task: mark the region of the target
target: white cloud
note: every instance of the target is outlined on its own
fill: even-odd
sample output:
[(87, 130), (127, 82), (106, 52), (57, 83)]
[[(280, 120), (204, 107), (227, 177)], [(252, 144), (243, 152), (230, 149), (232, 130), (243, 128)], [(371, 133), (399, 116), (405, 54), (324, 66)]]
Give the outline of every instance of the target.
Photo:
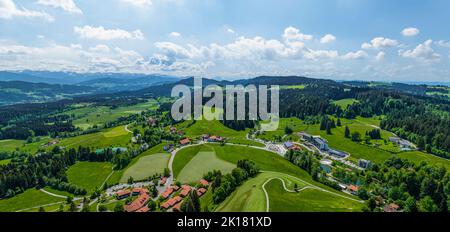
[(294, 41), (308, 41), (313, 39), (313, 37), (314, 36), (301, 33), (300, 34), (300, 30), (296, 28), (289, 26), (291, 27), (287, 27), (284, 31), (283, 38), (287, 41), (289, 42)]
[(331, 34), (326, 34), (328, 35), (323, 36), (320, 41), (320, 42), (324, 44), (327, 43), (333, 42), (337, 39), (336, 38), (335, 36)]
[(379, 61), (380, 61), (384, 60), (385, 56), (385, 53), (382, 51), (380, 51), (376, 56), (376, 60)]
[(38, 4), (46, 6), (50, 6), (56, 8), (60, 8), (70, 13), (80, 14), (84, 14), (83, 13), (80, 8), (79, 9), (73, 0), (38, 0)]
[(236, 34), (236, 33), (233, 29), (229, 28), (226, 28), (226, 30), (227, 32), (232, 34)]
[(432, 47), (433, 41), (430, 39), (419, 45), (417, 47), (411, 50), (404, 51), (400, 50), (399, 55), (406, 58), (410, 58), (417, 59), (423, 61), (427, 63), (434, 62), (439, 62), (441, 57), (441, 55), (437, 53), (435, 53)]
[(437, 44), (437, 45), (441, 47), (450, 48), (450, 42), (448, 41), (441, 40), (435, 43)]
[(171, 31), (170, 36), (175, 37), (179, 37), (182, 35), (180, 33), (176, 32), (172, 32)]
[(368, 56), (367, 52), (360, 50), (359, 50), (355, 52), (350, 52), (342, 56), (341, 58), (345, 60), (353, 60), (362, 59), (368, 57)]
[(401, 32), (403, 36), (410, 37), (412, 37), (418, 35), (420, 32), (420, 30), (416, 28), (412, 27), (408, 27), (410, 28), (406, 28)]
[(106, 40), (123, 39), (144, 40), (144, 34), (139, 30), (137, 30), (130, 32), (120, 29), (106, 29), (102, 26), (98, 27), (94, 27), (85, 25), (87, 26), (81, 27), (74, 27), (74, 33), (79, 34), (80, 38), (89, 39)]
[(50, 22), (54, 21), (54, 18), (50, 15), (44, 12), (28, 10), (28, 9), (22, 7), (18, 9), (15, 4), (12, 0), (0, 0), (0, 18), (7, 19), (11, 19), (15, 17), (37, 18), (42, 18), (45, 20)]
[(363, 43), (361, 46), (362, 49), (377, 49), (377, 50), (385, 48), (394, 47), (398, 45), (399, 44), (398, 41), (395, 40), (382, 37), (377, 37), (373, 39), (372, 39), (370, 43)]
[(121, 0), (122, 2), (130, 4), (137, 7), (147, 7), (153, 5), (152, 0)]

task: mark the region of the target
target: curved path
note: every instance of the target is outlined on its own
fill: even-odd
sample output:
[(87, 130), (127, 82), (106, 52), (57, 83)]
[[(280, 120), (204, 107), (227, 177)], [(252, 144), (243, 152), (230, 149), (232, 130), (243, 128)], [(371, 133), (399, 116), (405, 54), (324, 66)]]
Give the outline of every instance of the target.
[(273, 177), (275, 178), (271, 178), (267, 180), (266, 180), (262, 186), (262, 188), (266, 198), (266, 212), (269, 212), (270, 210), (270, 202), (269, 198), (268, 193), (265, 188), (265, 185), (271, 181), (276, 179), (281, 181), (284, 189), (287, 192), (294, 193), (298, 193), (302, 191), (310, 188), (315, 189), (314, 187), (310, 186), (306, 186), (296, 191), (294, 190), (290, 190), (287, 188), (284, 180), (278, 177)]

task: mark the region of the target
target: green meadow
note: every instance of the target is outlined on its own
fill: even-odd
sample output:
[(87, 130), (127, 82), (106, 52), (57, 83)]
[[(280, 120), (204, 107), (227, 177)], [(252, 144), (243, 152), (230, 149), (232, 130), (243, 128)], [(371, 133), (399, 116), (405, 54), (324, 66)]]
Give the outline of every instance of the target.
[(108, 162), (78, 162), (69, 168), (66, 172), (69, 183), (73, 184), (79, 187), (86, 189), (89, 194), (96, 190), (96, 188), (100, 188), (106, 179), (112, 171), (112, 164)]
[(0, 212), (12, 212), (19, 211), (44, 205), (51, 204), (59, 202), (64, 202), (65, 199), (57, 197), (52, 196), (35, 189), (30, 189), (22, 193), (15, 196), (11, 198), (5, 199), (0, 200)]

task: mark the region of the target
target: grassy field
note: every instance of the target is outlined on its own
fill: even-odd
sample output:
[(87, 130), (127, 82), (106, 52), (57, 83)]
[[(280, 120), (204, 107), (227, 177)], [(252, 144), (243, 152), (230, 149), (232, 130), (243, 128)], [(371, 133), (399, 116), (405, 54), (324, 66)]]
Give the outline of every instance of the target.
[(182, 170), (195, 156), (197, 154), (202, 150), (203, 151), (211, 151), (213, 150), (208, 147), (204, 146), (190, 146), (178, 151), (174, 159), (172, 167), (175, 179), (177, 177)]
[(358, 100), (351, 98), (347, 98), (349, 99), (343, 99), (336, 101), (331, 102), (338, 106), (340, 106), (342, 109), (346, 109), (349, 105), (351, 105), (356, 102), (358, 102)]
[(77, 127), (79, 127), (82, 129), (87, 129), (95, 125), (99, 125), (100, 126), (107, 122), (111, 122), (116, 120), (121, 117), (125, 117), (134, 114), (138, 114), (144, 111), (153, 109), (157, 109), (158, 106), (156, 100), (149, 100), (149, 101), (130, 106), (113, 108), (108, 107), (104, 106), (100, 106), (82, 105), (74, 107), (75, 108), (59, 114), (65, 114), (70, 116), (74, 116), (73, 124)]
[(142, 153), (136, 157), (132, 159), (132, 160), (128, 165), (127, 167), (121, 170), (116, 170), (107, 181), (108, 185), (111, 185), (120, 183), (123, 175), (128, 169), (136, 164), (140, 158), (147, 156), (150, 154), (165, 153), (163, 149), (164, 145), (166, 145), (169, 143), (161, 143), (147, 150), (147, 151)]
[(450, 161), (446, 159), (442, 158), (418, 151), (412, 151), (408, 152), (403, 152), (398, 154), (399, 157), (407, 159), (417, 164), (418, 164), (423, 161), (430, 163), (432, 163), (438, 165), (442, 165), (448, 170), (450, 170)]
[(65, 199), (52, 196), (35, 189), (30, 189), (22, 193), (11, 198), (7, 199), (0, 200), (0, 212), (13, 212), (29, 208), (38, 207), (42, 205), (50, 204), (65, 201)]
[(27, 143), (23, 140), (0, 140), (0, 152), (12, 152), (17, 150), (23, 152), (29, 153), (31, 154), (35, 154), (39, 149), (44, 148), (43, 144), (44, 145), (49, 142), (52, 139), (46, 136), (41, 136), (43, 137), (39, 137), (39, 141), (36, 141), (31, 143)]
[(265, 186), (269, 196), (270, 211), (273, 212), (348, 212), (361, 211), (364, 204), (340, 197), (315, 189), (306, 189), (298, 193), (286, 192), (282, 185), (281, 181), (277, 179), (271, 181)]
[(217, 158), (217, 157), (214, 151), (201, 151), (195, 155), (183, 168), (180, 173), (176, 176), (177, 180), (183, 183), (189, 183), (198, 182), (203, 176), (205, 174), (209, 171), (216, 170), (220, 170), (223, 174), (230, 173), (235, 167), (235, 165)]
[(87, 190), (88, 194), (93, 192), (96, 188), (100, 188), (108, 176), (112, 171), (112, 164), (108, 162), (78, 162), (69, 168), (66, 173), (68, 178), (69, 183), (74, 184)]
[(16, 150), (16, 148), (20, 148), (25, 145), (25, 141), (21, 140), (0, 140), (0, 152), (11, 152)]
[[(265, 182), (274, 178), (280, 178), (284, 180), (287, 188), (293, 190), (296, 183), (298, 188), (302, 188), (310, 185), (288, 175), (282, 173), (264, 172), (249, 180), (235, 190), (227, 199), (214, 209), (210, 209), (220, 212), (266, 212), (266, 199), (262, 187)], [(304, 211), (309, 211), (307, 209), (317, 208), (317, 211), (333, 211), (336, 207), (334, 206), (341, 204), (350, 207), (356, 205), (360, 208), (362, 204), (345, 198), (321, 191), (315, 190), (315, 193), (326, 200), (322, 205), (316, 198), (316, 201), (306, 201), (299, 202), (299, 212)], [(277, 202), (277, 200), (286, 199), (289, 193), (282, 188), (283, 192), (269, 195), (270, 203), (270, 211), (291, 211), (292, 206), (291, 203), (282, 200)], [(269, 193), (270, 194), (271, 189), (269, 185), (277, 180), (281, 188), (281, 183), (278, 179), (274, 179), (265, 186)], [(339, 192), (340, 195), (349, 197), (349, 196)], [(328, 200), (336, 202), (331, 204)], [(207, 202), (203, 202), (203, 204), (207, 204)], [(301, 196), (294, 196), (297, 198)]]
[(114, 128), (108, 129), (103, 132), (101, 132), (74, 137), (62, 139), (58, 146), (64, 146), (68, 148), (78, 148), (78, 146), (90, 147), (97, 148), (103, 148), (113, 146), (125, 146), (130, 143), (132, 134), (125, 131), (124, 126), (119, 126)]
[(11, 159), (7, 159), (3, 160), (0, 160), (0, 165), (6, 165), (11, 162)]
[(136, 163), (132, 166), (126, 169), (126, 170), (121, 178), (120, 182), (127, 182), (130, 176), (135, 180), (143, 180), (155, 174), (163, 174), (165, 168), (167, 168), (168, 162), (171, 154), (165, 153), (160, 153), (152, 154), (145, 151), (146, 155), (138, 159)]

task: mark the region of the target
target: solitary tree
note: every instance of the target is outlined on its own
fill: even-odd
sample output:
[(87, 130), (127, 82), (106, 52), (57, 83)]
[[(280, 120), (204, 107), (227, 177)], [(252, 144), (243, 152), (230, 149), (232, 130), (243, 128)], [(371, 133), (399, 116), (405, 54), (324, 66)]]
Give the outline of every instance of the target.
[(340, 118), (338, 118), (337, 121), (337, 126), (340, 127), (342, 126)]
[(350, 131), (347, 125), (345, 128), (345, 136), (346, 138), (350, 138)]

